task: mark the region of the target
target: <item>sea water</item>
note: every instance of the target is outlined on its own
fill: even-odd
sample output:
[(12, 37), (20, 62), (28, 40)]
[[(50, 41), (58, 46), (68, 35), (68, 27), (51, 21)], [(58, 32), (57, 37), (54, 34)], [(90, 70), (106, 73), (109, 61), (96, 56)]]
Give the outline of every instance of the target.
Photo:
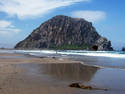
[(125, 52), (121, 51), (92, 51), (76, 50), (0, 50), (0, 53), (19, 53), (31, 55), (41, 57), (50, 57), (65, 58), (74, 59), (72, 60), (80, 61), (82, 65), (83, 64), (84, 64), (92, 66), (105, 67), (118, 68), (125, 69)]

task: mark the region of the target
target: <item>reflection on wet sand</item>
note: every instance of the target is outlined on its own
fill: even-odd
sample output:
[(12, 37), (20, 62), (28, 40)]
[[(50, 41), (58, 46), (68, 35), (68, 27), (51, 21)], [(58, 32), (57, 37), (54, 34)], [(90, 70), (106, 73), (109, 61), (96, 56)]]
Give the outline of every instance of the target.
[(98, 68), (95, 67), (85, 66), (79, 63), (78, 64), (74, 63), (67, 64), (65, 63), (62, 63), (58, 64), (23, 64), (17, 65), (21, 67), (21, 65), (24, 69), (24, 67), (29, 71), (32, 73), (35, 72), (36, 75), (40, 74), (42, 75), (46, 74), (44, 75), (48, 75), (54, 78), (62, 80), (68, 80), (72, 81), (70, 80), (74, 81), (72, 80), (84, 81), (82, 82), (86, 81), (90, 81), (98, 69)]
[(79, 80), (86, 81), (90, 81), (93, 76), (96, 72), (98, 68), (94, 67), (85, 66), (81, 64), (67, 64), (63, 63), (65, 64), (47, 64), (37, 65), (39, 66), (39, 70), (37, 71), (41, 71), (45, 74), (47, 74), (62, 80)]

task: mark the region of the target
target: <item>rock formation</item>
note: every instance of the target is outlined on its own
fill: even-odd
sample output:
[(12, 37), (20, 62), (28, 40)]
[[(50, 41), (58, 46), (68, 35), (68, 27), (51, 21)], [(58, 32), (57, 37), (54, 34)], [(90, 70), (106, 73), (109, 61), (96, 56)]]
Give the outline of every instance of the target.
[(92, 25), (92, 23), (87, 21), (83, 19), (77, 18), (72, 18), (67, 16), (59, 15), (58, 15), (47, 21), (42, 24), (30, 34), (27, 38), (20, 42), (14, 47), (17, 49), (79, 49), (88, 50), (92, 50), (93, 46), (97, 46), (98, 49), (96, 50), (113, 50), (113, 48), (111, 46), (111, 42), (105, 38), (100, 36), (96, 31), (96, 30)]
[(91, 86), (86, 86), (82, 84), (78, 83), (73, 83), (69, 85), (69, 87), (76, 88), (84, 89), (89, 90), (101, 90), (108, 91), (108, 89), (102, 88), (94, 88)]

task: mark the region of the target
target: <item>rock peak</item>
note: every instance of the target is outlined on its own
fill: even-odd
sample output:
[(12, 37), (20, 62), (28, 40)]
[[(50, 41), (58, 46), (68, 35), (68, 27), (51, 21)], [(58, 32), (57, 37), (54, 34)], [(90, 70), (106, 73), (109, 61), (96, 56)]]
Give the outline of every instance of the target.
[(96, 30), (92, 25), (92, 23), (80, 18), (74, 18), (62, 15), (58, 15), (40, 25), (40, 26), (36, 29), (24, 40), (18, 43), (15, 47), (17, 49), (77, 49), (90, 50), (96, 46), (97, 50), (113, 50), (111, 46), (110, 40), (109, 42), (106, 38), (101, 37), (96, 31)]

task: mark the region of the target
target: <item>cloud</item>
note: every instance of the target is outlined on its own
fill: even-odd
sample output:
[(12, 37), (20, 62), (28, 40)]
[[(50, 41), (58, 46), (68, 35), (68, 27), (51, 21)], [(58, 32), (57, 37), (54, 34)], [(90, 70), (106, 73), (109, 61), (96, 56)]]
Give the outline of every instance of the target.
[(75, 11), (71, 13), (72, 17), (84, 18), (85, 19), (91, 22), (97, 22), (105, 19), (106, 17), (106, 13), (102, 11), (84, 11), (80, 10), (82, 11)]
[(78, 2), (88, 2), (92, 0), (0, 0), (0, 11), (3, 12), (7, 13), (10, 16), (16, 16), (21, 19), (26, 18), (34, 17), (39, 16), (41, 16), (49, 12), (54, 9), (61, 7), (68, 6), (74, 4)]
[(13, 35), (20, 32), (21, 30), (16, 28), (10, 21), (2, 20), (0, 20), (0, 35), (3, 36), (8, 36)]
[(10, 26), (12, 24), (10, 22), (3, 20), (1, 20), (0, 23), (0, 28), (4, 28)]

